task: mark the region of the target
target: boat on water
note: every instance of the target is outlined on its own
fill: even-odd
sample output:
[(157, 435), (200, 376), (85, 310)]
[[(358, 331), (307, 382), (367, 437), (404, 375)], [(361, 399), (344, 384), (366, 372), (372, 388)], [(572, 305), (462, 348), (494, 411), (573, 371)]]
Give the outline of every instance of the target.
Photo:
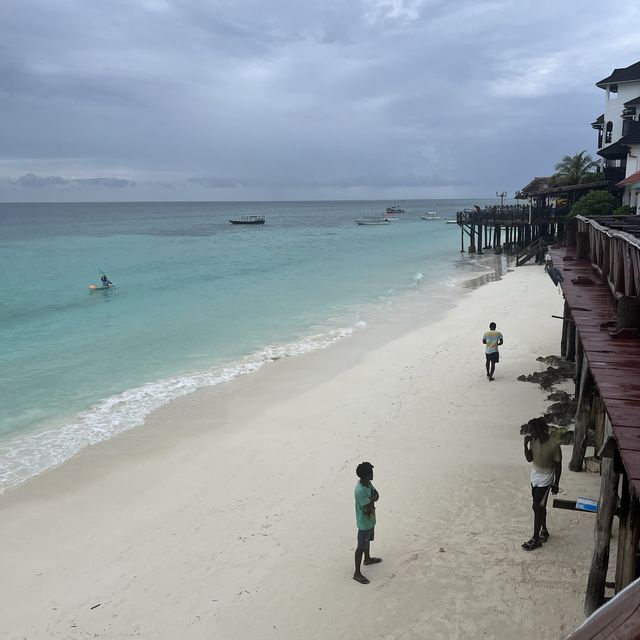
[(401, 209), (398, 204), (390, 207), (387, 207), (386, 212), (386, 214), (396, 214), (405, 213), (405, 210)]
[(383, 225), (390, 224), (390, 219), (386, 217), (374, 216), (365, 216), (365, 217), (357, 219), (355, 221), (357, 225)]
[(247, 224), (256, 225), (265, 224), (265, 216), (249, 215), (247, 216), (242, 216), (236, 219), (230, 219), (229, 222), (233, 224), (242, 224), (249, 225)]
[(109, 283), (108, 285), (99, 285), (91, 284), (88, 288), (90, 292), (103, 291), (110, 290), (115, 288), (113, 284)]
[(419, 217), (424, 220), (439, 220), (442, 218), (435, 212), (427, 212), (423, 215)]

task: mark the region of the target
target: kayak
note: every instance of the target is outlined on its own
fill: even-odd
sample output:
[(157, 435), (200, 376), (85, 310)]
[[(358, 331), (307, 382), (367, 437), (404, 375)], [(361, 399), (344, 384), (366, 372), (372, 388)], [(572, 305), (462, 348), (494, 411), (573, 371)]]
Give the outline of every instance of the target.
[(102, 291), (112, 289), (114, 288), (113, 284), (105, 285), (107, 286), (99, 285), (92, 284), (88, 287), (90, 292), (98, 291)]

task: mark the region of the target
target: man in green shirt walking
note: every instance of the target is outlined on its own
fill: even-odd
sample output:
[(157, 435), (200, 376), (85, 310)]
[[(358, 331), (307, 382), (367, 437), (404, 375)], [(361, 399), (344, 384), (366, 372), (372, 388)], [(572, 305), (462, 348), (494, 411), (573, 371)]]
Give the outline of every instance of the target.
[(358, 530), (357, 541), (357, 548), (355, 552), (355, 570), (353, 579), (362, 584), (368, 584), (369, 580), (361, 574), (361, 565), (364, 555), (364, 565), (380, 563), (383, 559), (370, 556), (370, 544), (374, 539), (374, 530), (376, 521), (375, 510), (375, 502), (379, 500), (379, 495), (372, 483), (373, 477), (373, 465), (368, 462), (363, 462), (356, 468), (356, 474), (359, 478), (355, 488), (355, 503), (356, 521)]

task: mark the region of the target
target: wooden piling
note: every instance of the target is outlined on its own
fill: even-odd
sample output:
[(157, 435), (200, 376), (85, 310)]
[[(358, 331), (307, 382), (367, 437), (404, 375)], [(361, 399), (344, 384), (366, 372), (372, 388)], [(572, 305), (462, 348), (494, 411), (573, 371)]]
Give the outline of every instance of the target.
[[(567, 348), (567, 340), (568, 328), (570, 321), (570, 309), (568, 304), (565, 299), (564, 305), (563, 316), (564, 320), (563, 321), (561, 343), (561, 356), (566, 358)], [(579, 372), (575, 375), (579, 376)]]
[(611, 528), (617, 504), (617, 496), (619, 476), (615, 468), (615, 458), (604, 458), (601, 467), (601, 483), (599, 501), (599, 507), (596, 517), (594, 537), (594, 546), (587, 587), (584, 609), (584, 613), (587, 617), (603, 604), (609, 559), (611, 534)]
[(595, 384), (593, 377), (589, 368), (587, 359), (583, 358), (580, 374), (579, 393), (577, 399), (577, 406), (574, 431), (574, 438), (572, 456), (569, 466), (570, 471), (581, 472), (586, 451), (586, 443), (591, 414), (591, 406)]
[(580, 380), (584, 358), (584, 348), (578, 332), (576, 331), (575, 341), (576, 341), (575, 351), (576, 355), (575, 359), (574, 382), (574, 394), (577, 399), (579, 397), (580, 387)]
[(575, 322), (569, 322), (567, 329), (567, 339), (566, 354), (565, 358), (572, 363), (575, 359), (576, 330)]
[(622, 473), (622, 487), (619, 511), (619, 527), (617, 551), (615, 586), (616, 594), (629, 584), (636, 579), (636, 562), (640, 537), (640, 503), (638, 497), (630, 486), (627, 474)]

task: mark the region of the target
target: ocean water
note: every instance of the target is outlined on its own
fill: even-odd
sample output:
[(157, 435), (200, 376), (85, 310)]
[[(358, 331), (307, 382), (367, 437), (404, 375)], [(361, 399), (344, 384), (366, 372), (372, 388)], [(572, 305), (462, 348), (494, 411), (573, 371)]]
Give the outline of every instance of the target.
[[(355, 217), (382, 214), (389, 202), (151, 203), (111, 204), (0, 204), (0, 492), (64, 461), (81, 449), (141, 424), (150, 411), (181, 395), (255, 370), (276, 357), (294, 355), (325, 346), (403, 310), (406, 299), (421, 305), (426, 317), (445, 303), (450, 288), (464, 275), (471, 259), (459, 256), (459, 227), (443, 223), (458, 210), (481, 201), (402, 201), (405, 212), (398, 222), (379, 227), (354, 225)], [(268, 222), (262, 226), (232, 226), (227, 220), (241, 215), (264, 215)], [(117, 287), (112, 290), (89, 293), (88, 284), (98, 283), (102, 268)], [(425, 211), (438, 211), (443, 221), (420, 220)]]

